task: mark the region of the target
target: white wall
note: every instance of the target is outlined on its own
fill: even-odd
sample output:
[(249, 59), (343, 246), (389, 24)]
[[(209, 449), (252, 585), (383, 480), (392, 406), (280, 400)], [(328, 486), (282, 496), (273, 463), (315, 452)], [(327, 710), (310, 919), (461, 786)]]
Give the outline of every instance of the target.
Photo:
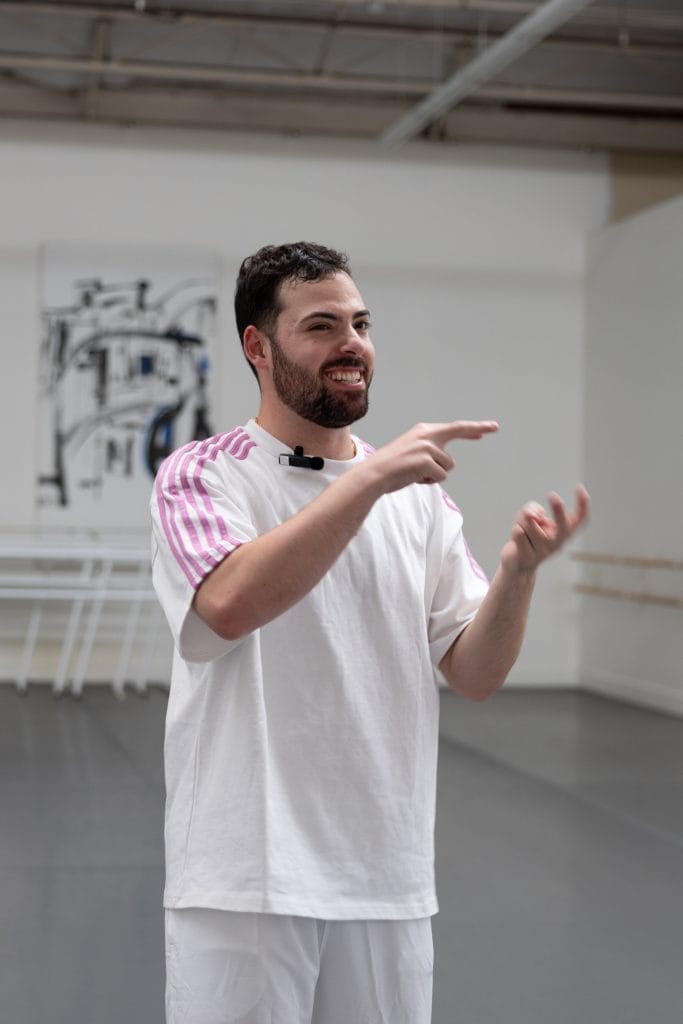
[[(600, 233), (591, 244), (587, 291), (587, 331), (585, 441), (586, 478), (595, 502), (587, 549), (620, 555), (683, 560), (683, 433), (681, 414), (683, 387), (683, 201), (679, 198), (637, 215)], [(581, 675), (587, 687), (664, 709), (683, 712), (683, 633), (680, 609), (587, 596), (583, 599)], [(628, 590), (683, 597), (682, 572), (603, 569), (599, 583)]]
[[(469, 541), (485, 568), (491, 573), (517, 507), (553, 487), (568, 495), (581, 472), (581, 393), (583, 366), (583, 281), (587, 235), (605, 222), (609, 188), (606, 160), (593, 154), (467, 147), (442, 150), (419, 144), (391, 154), (367, 144), (92, 128), (5, 123), (0, 141), (0, 297), (4, 312), (6, 372), (0, 382), (0, 418), (4, 436), (18, 439), (0, 450), (0, 473), (15, 482), (0, 509), (0, 526), (35, 521), (33, 471), (39, 250), (46, 241), (207, 246), (222, 253), (224, 297), (222, 345), (217, 367), (214, 421), (220, 430), (254, 413), (257, 392), (240, 353), (230, 310), (235, 273), (242, 257), (264, 243), (310, 238), (348, 250), (360, 289), (373, 312), (378, 361), (372, 408), (359, 432), (380, 444), (419, 419), (496, 417), (503, 425), (498, 437), (457, 449), (458, 467), (449, 487), (463, 509)], [(572, 589), (576, 567), (564, 556), (546, 566), (537, 591), (528, 642), (512, 678), (526, 683), (574, 684), (578, 676), (578, 604)]]

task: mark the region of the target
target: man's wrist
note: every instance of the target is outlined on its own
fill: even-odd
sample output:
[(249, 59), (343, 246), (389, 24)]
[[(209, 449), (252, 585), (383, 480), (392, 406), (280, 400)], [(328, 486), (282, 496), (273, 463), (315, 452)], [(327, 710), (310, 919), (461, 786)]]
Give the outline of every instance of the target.
[(501, 560), (500, 570), (502, 578), (511, 585), (520, 586), (528, 586), (533, 587), (535, 582), (538, 569), (538, 563), (531, 566), (526, 566), (507, 560)]

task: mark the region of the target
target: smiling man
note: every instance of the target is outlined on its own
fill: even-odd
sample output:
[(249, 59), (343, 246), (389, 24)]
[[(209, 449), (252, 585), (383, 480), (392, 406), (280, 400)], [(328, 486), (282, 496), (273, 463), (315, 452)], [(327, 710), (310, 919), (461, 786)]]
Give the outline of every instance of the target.
[(441, 486), (454, 466), (448, 442), (479, 440), (498, 429), (494, 421), (419, 424), (376, 452), (350, 429), (366, 413), (374, 363), (369, 316), (343, 253), (306, 242), (261, 249), (242, 263), (234, 296), (238, 332), (261, 393), (258, 415), (245, 425), (177, 450), (161, 465), (152, 499), (154, 580), (176, 643), (166, 731), (166, 906), (168, 1024), (427, 1024), (431, 1015), (432, 967), (431, 917), (437, 909), (434, 881), (434, 820), (439, 699), (434, 668), (464, 697), (481, 701), (501, 686), (520, 649), (537, 567), (568, 540), (587, 516), (588, 496), (581, 486), (571, 515), (556, 494), (550, 494), (551, 516), (532, 501), (515, 520), (490, 587), (465, 542), (460, 512)]

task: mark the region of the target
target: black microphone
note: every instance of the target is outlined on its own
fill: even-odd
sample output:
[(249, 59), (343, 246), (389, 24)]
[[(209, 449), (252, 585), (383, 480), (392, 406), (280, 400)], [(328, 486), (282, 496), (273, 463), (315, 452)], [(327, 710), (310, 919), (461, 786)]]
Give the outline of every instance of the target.
[(324, 465), (324, 458), (317, 456), (305, 456), (304, 451), (302, 446), (296, 446), (294, 450), (294, 454), (284, 453), (279, 455), (278, 460), (281, 465), (287, 465), (315, 470), (321, 470)]

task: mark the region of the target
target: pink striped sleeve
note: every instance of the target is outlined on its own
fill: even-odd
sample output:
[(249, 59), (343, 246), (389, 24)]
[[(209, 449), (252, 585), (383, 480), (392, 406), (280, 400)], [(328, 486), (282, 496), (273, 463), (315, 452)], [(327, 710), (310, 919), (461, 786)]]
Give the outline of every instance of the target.
[(232, 531), (224, 509), (217, 507), (205, 479), (207, 471), (221, 454), (225, 453), (240, 461), (245, 461), (255, 444), (242, 428), (236, 428), (230, 432), (198, 442), (193, 442), (173, 453), (162, 465), (157, 475), (155, 489), (161, 529), (169, 550), (191, 587), (196, 590), (206, 575), (243, 541)]

